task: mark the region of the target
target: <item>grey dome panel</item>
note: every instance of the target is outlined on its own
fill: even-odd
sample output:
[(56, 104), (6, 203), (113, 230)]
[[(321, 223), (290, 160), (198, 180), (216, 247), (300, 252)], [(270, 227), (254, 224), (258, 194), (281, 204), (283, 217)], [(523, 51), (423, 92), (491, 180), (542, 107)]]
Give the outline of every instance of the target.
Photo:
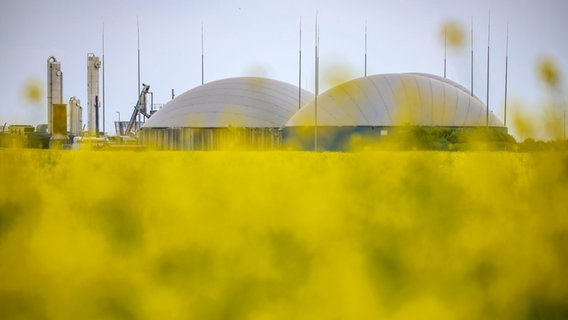
[[(321, 94), (318, 98), (318, 126), (397, 126), (406, 124), (415, 125), (456, 127), (461, 126), (486, 126), (486, 108), (484, 103), (462, 86), (452, 81), (432, 75), (413, 73), (406, 74), (388, 74), (376, 75), (355, 79), (339, 85)], [(287, 122), (285, 126), (313, 126), (315, 121), (315, 104), (313, 100), (304, 106)], [(489, 126), (496, 127), (503, 127), (502, 123), (495, 115), (490, 112), (489, 117)]]
[[(250, 77), (224, 79), (211, 82), (187, 91), (168, 103), (148, 120), (143, 127), (148, 128), (199, 127), (205, 128), (226, 127), (230, 126), (237, 127), (282, 127), (299, 108), (298, 97), (299, 91), (298, 87), (290, 84), (270, 79)], [(302, 102), (313, 100), (313, 94), (302, 89)]]

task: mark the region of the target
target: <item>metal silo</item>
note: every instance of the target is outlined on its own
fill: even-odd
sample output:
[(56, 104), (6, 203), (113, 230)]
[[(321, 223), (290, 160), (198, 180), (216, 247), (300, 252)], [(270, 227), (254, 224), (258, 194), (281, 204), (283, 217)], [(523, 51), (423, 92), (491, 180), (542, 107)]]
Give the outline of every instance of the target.
[(69, 101), (69, 130), (71, 135), (76, 136), (81, 135), (82, 125), (82, 108), (80, 100), (75, 97), (71, 97)]

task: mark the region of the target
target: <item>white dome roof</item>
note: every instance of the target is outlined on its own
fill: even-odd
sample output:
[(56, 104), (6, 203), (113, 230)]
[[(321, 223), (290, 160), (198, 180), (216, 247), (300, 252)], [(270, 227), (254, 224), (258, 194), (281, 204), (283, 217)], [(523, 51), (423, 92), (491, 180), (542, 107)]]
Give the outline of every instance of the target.
[[(171, 101), (147, 120), (143, 127), (148, 128), (199, 127), (205, 128), (224, 127), (230, 126), (237, 127), (282, 127), (299, 108), (298, 100), (299, 90), (297, 86), (282, 82), (264, 78), (246, 77), (219, 80), (208, 83), (185, 92)], [(312, 93), (302, 90), (302, 102), (310, 101), (314, 98)]]
[[(463, 87), (452, 81), (433, 75), (413, 73), (403, 74), (384, 74), (365, 77), (352, 80), (332, 88), (318, 96), (318, 126), (397, 126), (406, 124), (411, 125), (461, 127), (486, 126), (486, 109), (485, 104)], [(300, 109), (285, 125), (287, 126), (313, 126), (315, 118), (315, 103), (312, 101)], [(496, 127), (504, 127), (497, 117), (489, 112), (489, 126)]]

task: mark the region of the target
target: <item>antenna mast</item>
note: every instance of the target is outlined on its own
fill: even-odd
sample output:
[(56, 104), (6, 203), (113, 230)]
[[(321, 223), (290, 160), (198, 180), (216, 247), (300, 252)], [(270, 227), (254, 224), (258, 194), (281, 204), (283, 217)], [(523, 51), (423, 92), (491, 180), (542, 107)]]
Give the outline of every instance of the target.
[(104, 24), (103, 22), (102, 39), (102, 110), (103, 126), (102, 124), (103, 130), (103, 134), (106, 134), (105, 123), (105, 110), (106, 106), (105, 101), (105, 67), (106, 69), (105, 62), (104, 54), (105, 50), (105, 45), (104, 28)]
[(474, 48), (473, 50), (474, 44), (473, 25), (473, 16), (471, 19), (471, 92), (471, 96), (475, 95), (474, 94)]
[(367, 33), (367, 20), (365, 23), (365, 55), (364, 72), (364, 76), (367, 77), (367, 55), (368, 43), (367, 38), (368, 40)]
[(507, 122), (507, 94), (508, 74), (508, 58), (509, 38), (509, 27), (507, 24), (506, 48), (506, 52), (505, 69), (505, 84), (504, 91), (505, 89), (504, 104), (504, 125), (506, 128)]
[(444, 78), (446, 78), (446, 73), (447, 55), (447, 26), (445, 26), (444, 29)]
[(487, 59), (487, 90), (486, 95), (487, 93), (486, 104), (486, 125), (488, 128), (489, 124), (489, 85), (490, 73), (489, 75), (490, 69), (490, 20), (490, 15), (489, 13), (488, 30), (488, 38)]
[(318, 17), (316, 13), (315, 30), (315, 97), (314, 101), (315, 105), (314, 132), (314, 151), (318, 151), (318, 133), (317, 129), (318, 121), (318, 106), (319, 84), (319, 32)]
[(202, 86), (204, 83), (204, 34), (203, 27), (203, 23), (202, 21), (201, 28), (201, 74)]
[[(141, 92), (140, 85), (140, 40), (139, 23), (139, 19), (137, 15), (137, 41), (138, 51), (137, 49), (138, 55), (138, 59), (137, 57), (138, 65), (137, 69), (138, 75), (138, 90), (137, 95)], [(140, 124), (141, 121), (141, 117), (139, 113), (138, 115), (138, 120)]]
[(302, 51), (302, 19), (300, 16), (299, 36), (299, 80), (298, 85), (299, 89), (298, 94), (299, 99), (298, 102), (298, 109), (302, 108), (301, 107), (301, 95), (302, 91), (301, 82), (301, 77)]

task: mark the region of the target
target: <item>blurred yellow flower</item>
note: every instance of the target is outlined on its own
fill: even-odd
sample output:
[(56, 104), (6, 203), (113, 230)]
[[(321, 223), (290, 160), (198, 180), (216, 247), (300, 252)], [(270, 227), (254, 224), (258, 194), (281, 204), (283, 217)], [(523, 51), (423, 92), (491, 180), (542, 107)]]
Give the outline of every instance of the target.
[(0, 160), (0, 318), (98, 319), (102, 318), (171, 319), (311, 319), (318, 318), (395, 319), (421, 318), (452, 319), (490, 319), (565, 316), (568, 287), (561, 285), (568, 275), (568, 227), (564, 203), (568, 196), (568, 156), (562, 153), (452, 152), (397, 152), (325, 153), (295, 152), (180, 152), (76, 151), (1, 149)]

